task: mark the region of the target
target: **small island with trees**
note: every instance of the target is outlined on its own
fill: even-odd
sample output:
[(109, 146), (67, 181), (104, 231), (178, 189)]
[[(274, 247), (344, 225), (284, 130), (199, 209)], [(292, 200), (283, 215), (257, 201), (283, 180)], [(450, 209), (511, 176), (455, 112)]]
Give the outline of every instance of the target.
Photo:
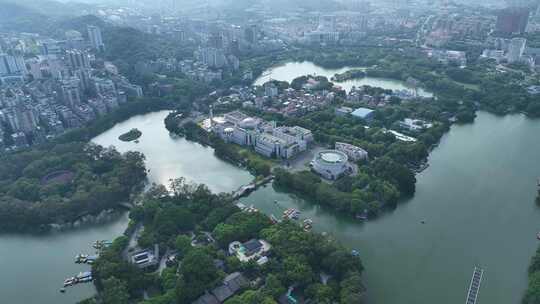
[(339, 82), (343, 82), (348, 80), (359, 79), (366, 77), (367, 75), (365, 71), (361, 69), (351, 69), (353, 70), (348, 70), (342, 73), (335, 74), (332, 78), (331, 80), (334, 81)]
[(135, 128), (133, 129), (132, 129), (126, 133), (123, 134), (119, 136), (119, 140), (126, 142), (129, 142), (134, 141), (138, 139), (142, 136), (142, 132), (139, 130)]

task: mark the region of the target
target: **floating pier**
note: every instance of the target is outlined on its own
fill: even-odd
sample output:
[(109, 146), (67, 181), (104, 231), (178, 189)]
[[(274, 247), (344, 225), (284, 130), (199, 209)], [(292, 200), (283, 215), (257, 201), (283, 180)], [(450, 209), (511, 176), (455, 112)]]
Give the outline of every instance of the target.
[(467, 297), (466, 304), (476, 304), (477, 302), (478, 295), (483, 275), (484, 270), (477, 266), (474, 269), (470, 284), (468, 291)]

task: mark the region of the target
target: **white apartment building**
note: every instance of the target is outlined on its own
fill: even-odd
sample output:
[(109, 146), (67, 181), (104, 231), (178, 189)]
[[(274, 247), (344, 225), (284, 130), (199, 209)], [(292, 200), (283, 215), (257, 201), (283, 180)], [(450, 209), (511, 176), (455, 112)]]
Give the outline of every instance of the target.
[(355, 161), (355, 162), (363, 160), (368, 159), (368, 152), (361, 148), (350, 144), (340, 142), (336, 142), (335, 145), (335, 149), (346, 154), (350, 160)]

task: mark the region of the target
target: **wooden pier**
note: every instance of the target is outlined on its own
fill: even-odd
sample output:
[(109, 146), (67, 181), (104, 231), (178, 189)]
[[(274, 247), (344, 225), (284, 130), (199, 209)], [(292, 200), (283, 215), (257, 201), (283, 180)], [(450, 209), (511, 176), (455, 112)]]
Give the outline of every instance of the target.
[(482, 279), (484, 270), (483, 269), (479, 267), (475, 267), (473, 273), (468, 291), (467, 297), (466, 304), (476, 304), (480, 287), (480, 286)]

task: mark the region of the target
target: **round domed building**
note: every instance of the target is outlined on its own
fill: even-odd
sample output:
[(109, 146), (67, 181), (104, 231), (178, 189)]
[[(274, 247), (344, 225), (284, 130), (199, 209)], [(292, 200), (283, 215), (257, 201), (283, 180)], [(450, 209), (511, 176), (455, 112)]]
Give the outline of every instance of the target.
[(311, 163), (313, 170), (325, 178), (331, 180), (335, 180), (347, 172), (349, 168), (348, 163), (348, 156), (344, 153), (340, 151), (334, 150), (324, 150), (317, 153)]

